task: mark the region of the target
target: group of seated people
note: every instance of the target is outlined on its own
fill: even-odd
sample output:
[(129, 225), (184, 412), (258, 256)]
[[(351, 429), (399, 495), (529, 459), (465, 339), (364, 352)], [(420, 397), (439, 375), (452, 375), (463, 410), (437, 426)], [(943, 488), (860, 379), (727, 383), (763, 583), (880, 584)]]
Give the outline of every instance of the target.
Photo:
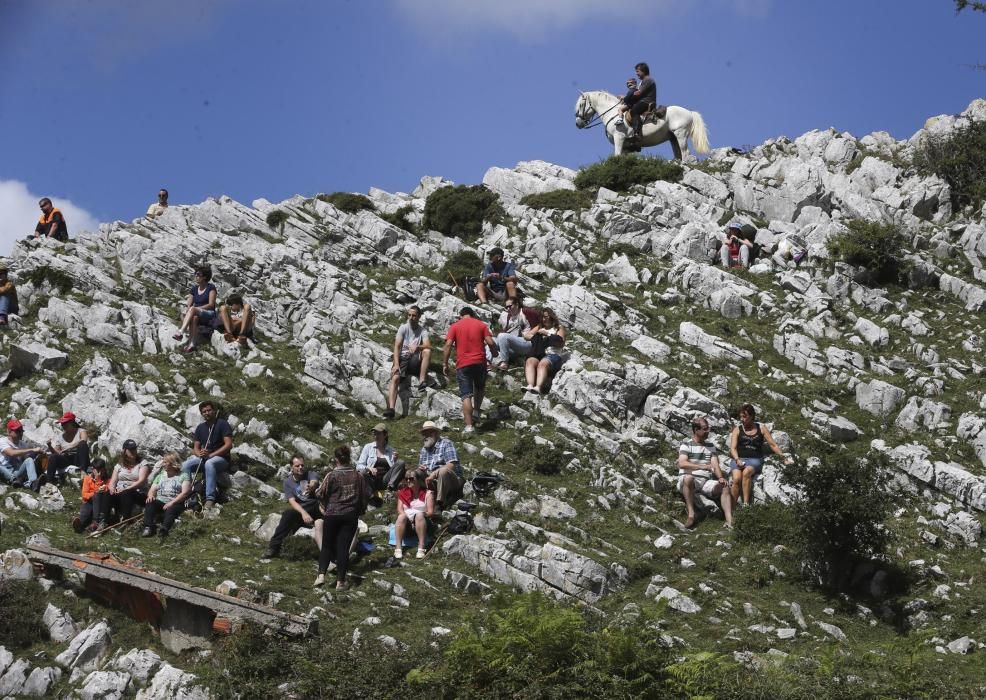
[(224, 339), (230, 343), (235, 342), (244, 347), (248, 347), (250, 341), (254, 336), (255, 314), (250, 304), (246, 303), (241, 295), (233, 294), (228, 297), (225, 304), (217, 307), (218, 288), (211, 282), (213, 272), (209, 266), (201, 266), (195, 269), (195, 282), (190, 288), (186, 300), (186, 306), (181, 325), (173, 337), (179, 342), (187, 337), (188, 343), (181, 349), (185, 353), (191, 353), (195, 351), (202, 340), (215, 329), (222, 328), (224, 332)]
[(387, 426), (380, 422), (372, 428), (374, 440), (364, 445), (354, 464), (349, 446), (341, 445), (334, 452), (335, 466), (320, 479), (317, 472), (307, 469), (304, 458), (297, 454), (292, 457), (290, 473), (283, 483), (283, 492), (289, 506), (283, 514), (262, 558), (268, 559), (280, 556), (285, 539), (302, 527), (313, 527), (313, 536), (320, 551), (318, 573), (314, 586), (324, 586), (328, 572), (335, 572), (337, 589), (345, 590), (349, 585), (346, 579), (350, 553), (355, 543), (359, 516), (371, 505), (383, 505), (382, 492), (389, 488), (397, 491), (394, 559), (402, 559), (405, 539), (416, 534), (417, 558), (425, 557), (429, 524), (435, 513), (453, 505), (461, 498), (465, 481), (455, 446), (433, 421), (425, 421), (421, 427), (422, 442), (416, 466), (410, 469), (390, 443)]
[(699, 493), (710, 499), (719, 499), (725, 520), (724, 527), (732, 528), (734, 506), (738, 503), (748, 507), (752, 502), (754, 481), (762, 473), (765, 447), (784, 459), (786, 464), (792, 463), (791, 457), (785, 455), (774, 439), (769, 429), (756, 421), (756, 409), (748, 403), (741, 406), (739, 413), (740, 422), (733, 427), (728, 438), (728, 467), (724, 472), (716, 446), (709, 441), (710, 425), (706, 417), (692, 419), (692, 438), (683, 442), (679, 447), (677, 488), (685, 502), (687, 512), (686, 529), (693, 529), (699, 522), (695, 506), (695, 494)]

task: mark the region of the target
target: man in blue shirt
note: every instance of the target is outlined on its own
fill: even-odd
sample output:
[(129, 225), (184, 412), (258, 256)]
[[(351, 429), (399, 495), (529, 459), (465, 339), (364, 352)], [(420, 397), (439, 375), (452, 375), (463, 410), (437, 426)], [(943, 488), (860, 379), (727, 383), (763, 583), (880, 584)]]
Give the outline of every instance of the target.
[(453, 444), (448, 438), (441, 436), (439, 429), (435, 422), (428, 420), (422, 426), (423, 445), (419, 457), (419, 468), (427, 473), (426, 484), (429, 489), (436, 491), (436, 505), (439, 509), (452, 506), (462, 497), (464, 482), (462, 468)]
[(504, 260), (504, 251), (498, 246), (489, 251), (490, 260), (483, 269), (480, 280), (476, 286), (476, 293), (480, 303), (486, 303), (490, 295), (501, 301), (510, 296), (517, 296), (517, 272), (513, 263)]
[(292, 456), (289, 476), (283, 481), (283, 493), (290, 507), (283, 512), (279, 523), (263, 556), (266, 559), (278, 557), (285, 538), (298, 530), (301, 526), (312, 527), (316, 521), (322, 518), (315, 493), (319, 480), (317, 472), (306, 470), (304, 458), (299, 453)]
[(182, 471), (194, 479), (195, 470), (201, 465), (205, 472), (205, 506), (207, 510), (213, 508), (217, 499), (217, 476), (229, 468), (229, 457), (232, 446), (232, 429), (226, 420), (219, 417), (215, 404), (209, 400), (199, 403), (199, 409), (204, 421), (197, 426), (194, 432), (194, 443), (191, 456), (182, 464)]

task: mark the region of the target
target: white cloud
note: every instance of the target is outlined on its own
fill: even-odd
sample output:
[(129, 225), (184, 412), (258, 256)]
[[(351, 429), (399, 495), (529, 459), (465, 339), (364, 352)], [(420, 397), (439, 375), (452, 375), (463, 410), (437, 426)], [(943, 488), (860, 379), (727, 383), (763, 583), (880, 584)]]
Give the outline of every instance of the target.
[[(393, 0), (398, 11), (426, 33), (448, 37), (451, 30), (466, 31), (497, 31), (509, 33), (526, 40), (535, 40), (589, 22), (626, 23), (657, 15), (683, 14), (693, 8), (690, 4), (671, 0), (496, 0), (491, 2), (454, 0)], [(732, 13), (748, 16), (765, 16), (773, 0), (721, 0), (717, 5)]]
[(50, 194), (32, 194), (25, 183), (15, 180), (0, 180), (0, 255), (9, 255), (16, 241), (32, 235), (40, 215), (38, 203), (41, 198), (47, 196), (63, 214), (66, 220), (70, 236), (74, 238), (82, 231), (96, 231), (99, 223), (89, 212), (69, 200)]

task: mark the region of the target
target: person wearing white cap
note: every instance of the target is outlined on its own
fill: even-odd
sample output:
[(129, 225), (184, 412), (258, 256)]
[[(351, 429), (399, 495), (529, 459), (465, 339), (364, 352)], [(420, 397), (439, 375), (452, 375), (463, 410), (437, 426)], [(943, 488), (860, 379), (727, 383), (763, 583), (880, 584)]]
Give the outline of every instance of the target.
[(419, 468), (427, 473), (425, 481), (428, 488), (436, 492), (436, 506), (440, 509), (451, 506), (462, 497), (464, 483), (463, 472), (453, 443), (447, 438), (442, 436), (436, 423), (430, 420), (424, 422), (421, 428), (423, 443), (419, 458)]
[(7, 436), (0, 439), (0, 474), (10, 483), (25, 485), (35, 491), (40, 491), (40, 485), (34, 460), (43, 453), (40, 448), (30, 446), (22, 440), (24, 429), (23, 424), (15, 418), (7, 422)]

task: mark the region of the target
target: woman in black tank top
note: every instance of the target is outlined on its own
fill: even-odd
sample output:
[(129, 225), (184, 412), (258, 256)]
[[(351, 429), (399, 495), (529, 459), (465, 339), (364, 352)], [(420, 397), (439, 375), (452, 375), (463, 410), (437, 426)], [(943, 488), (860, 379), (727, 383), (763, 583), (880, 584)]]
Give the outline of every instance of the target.
[[(755, 477), (761, 473), (764, 460), (764, 444), (768, 445), (773, 453), (783, 457), (783, 452), (776, 443), (768, 429), (755, 421), (756, 414), (755, 409), (751, 404), (744, 404), (739, 411), (740, 424), (734, 427), (729, 437), (729, 450), (732, 458), (730, 466), (732, 479), (731, 489), (734, 501), (739, 501), (741, 492), (744, 504), (749, 505), (752, 501), (752, 488)], [(787, 456), (784, 463), (789, 464), (794, 460)]]

